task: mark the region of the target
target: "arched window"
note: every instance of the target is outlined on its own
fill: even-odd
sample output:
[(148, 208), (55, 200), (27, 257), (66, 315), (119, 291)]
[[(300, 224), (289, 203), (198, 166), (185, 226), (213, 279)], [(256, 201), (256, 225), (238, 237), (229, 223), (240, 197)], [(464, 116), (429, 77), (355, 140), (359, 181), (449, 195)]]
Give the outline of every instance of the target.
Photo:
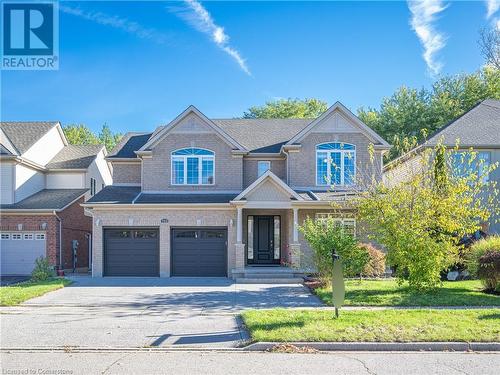
[(171, 175), (172, 185), (210, 185), (214, 184), (215, 152), (206, 149), (196, 148), (184, 148), (172, 152), (171, 159)]
[(316, 184), (321, 186), (336, 185), (352, 185), (355, 183), (356, 163), (356, 152), (355, 145), (338, 142), (332, 143), (324, 143), (316, 146)]

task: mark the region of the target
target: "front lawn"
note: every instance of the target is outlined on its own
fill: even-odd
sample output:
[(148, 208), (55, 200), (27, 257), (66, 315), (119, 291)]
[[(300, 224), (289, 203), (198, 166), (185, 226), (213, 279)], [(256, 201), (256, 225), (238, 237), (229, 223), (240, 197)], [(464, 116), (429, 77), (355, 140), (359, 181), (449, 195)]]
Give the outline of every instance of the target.
[[(407, 285), (399, 287), (395, 280), (346, 280), (346, 292), (345, 305), (348, 306), (500, 306), (500, 296), (489, 294), (482, 292), (483, 287), (480, 281), (475, 280), (448, 282), (444, 282), (442, 287), (438, 288), (434, 291), (418, 292), (412, 292)], [(315, 292), (325, 304), (331, 305), (331, 286), (315, 289)]]
[(266, 341), (289, 342), (297, 341), (314, 342), (326, 341), (335, 342), (353, 342), (357, 341), (376, 342), (404, 342), (421, 341), (496, 342), (500, 341), (500, 309), (470, 310), (372, 310), (342, 311), (338, 319), (333, 318), (333, 311), (319, 310), (300, 310), (275, 309), (271, 310), (252, 310), (242, 313), (243, 320), (251, 335), (252, 341)]
[(0, 306), (11, 306), (19, 304), (27, 300), (64, 287), (72, 283), (71, 281), (63, 278), (57, 278), (46, 281), (34, 282), (29, 281), (7, 286), (0, 287)]

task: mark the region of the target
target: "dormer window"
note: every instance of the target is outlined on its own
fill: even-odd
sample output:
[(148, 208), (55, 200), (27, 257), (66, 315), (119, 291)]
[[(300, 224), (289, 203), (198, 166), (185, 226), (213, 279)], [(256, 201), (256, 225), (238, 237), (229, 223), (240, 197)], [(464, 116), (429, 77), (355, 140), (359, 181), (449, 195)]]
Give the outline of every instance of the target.
[(355, 177), (356, 169), (355, 164), (356, 154), (355, 145), (338, 142), (332, 143), (324, 143), (316, 146), (316, 184), (320, 186), (338, 185), (345, 186), (353, 185), (355, 182)]
[(172, 152), (171, 159), (171, 174), (172, 185), (214, 185), (214, 162), (215, 156), (214, 152), (206, 149), (196, 148), (184, 148)]

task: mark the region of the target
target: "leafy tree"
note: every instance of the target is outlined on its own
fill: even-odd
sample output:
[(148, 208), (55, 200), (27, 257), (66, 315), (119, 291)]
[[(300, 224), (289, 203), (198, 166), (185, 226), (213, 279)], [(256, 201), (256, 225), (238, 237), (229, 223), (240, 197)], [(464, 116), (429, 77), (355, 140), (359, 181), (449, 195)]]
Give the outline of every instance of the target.
[(97, 135), (90, 129), (86, 125), (80, 124), (78, 125), (69, 125), (64, 127), (63, 130), (70, 144), (78, 145), (82, 145), (103, 144), (109, 152), (111, 151), (119, 140), (120, 140), (123, 134), (117, 133), (113, 133), (107, 124), (103, 125), (98, 135)]
[(334, 220), (335, 219), (330, 217), (326, 219), (315, 220), (308, 218), (304, 221), (303, 225), (298, 227), (313, 250), (313, 257), (316, 268), (321, 278), (325, 279), (331, 277), (333, 272), (332, 253), (333, 249), (339, 254), (343, 262), (344, 268), (344, 274), (347, 276), (354, 276), (362, 273), (369, 260), (369, 255), (366, 248), (358, 246), (356, 238), (344, 227)]
[(300, 99), (295, 99), (289, 98), (287, 99), (283, 99), (266, 102), (266, 105), (250, 107), (247, 112), (244, 112), (243, 118), (315, 118), (327, 110), (327, 103), (318, 99), (311, 98), (302, 100)]
[(379, 109), (373, 108), (359, 108), (358, 113), (359, 118), (395, 146), (388, 155), (388, 159), (392, 159), (404, 153), (404, 147), (399, 147), (413, 138), (418, 142), (424, 141), (427, 134), (434, 133), (451, 121), (462, 115), (479, 102), (488, 98), (500, 99), (500, 71), (495, 68), (487, 67), (477, 72), (470, 74), (463, 74), (442, 77), (434, 83), (430, 89), (418, 89), (402, 86), (391, 96), (383, 99)]
[(70, 144), (79, 145), (84, 145), (99, 144), (99, 140), (95, 134), (86, 126), (82, 124), (78, 125), (68, 125), (63, 128), (65, 135), (67, 139)]
[(121, 133), (113, 133), (107, 124), (104, 124), (99, 134), (99, 141), (106, 146), (107, 151), (111, 151), (123, 136)]
[[(438, 144), (434, 149), (427, 149), (418, 156), (419, 165), (409, 172), (406, 180), (398, 181), (389, 175), (384, 183), (376, 183), (360, 194), (357, 203), (359, 219), (367, 223), (371, 230), (371, 237), (387, 249), (387, 263), (397, 266), (397, 276), (401, 282), (407, 279), (411, 287), (418, 289), (436, 287), (440, 281), (440, 273), (458, 261), (460, 239), (480, 229), (480, 223), (488, 220), (490, 216), (498, 214), (498, 193), (494, 182), (489, 182), (484, 179), (484, 172), (491, 173), (497, 165), (487, 166), (476, 159), (477, 153), (469, 151), (460, 154), (462, 158), (460, 166), (456, 165), (452, 154), (459, 148), (449, 150)], [(483, 194), (486, 189), (490, 194)]]

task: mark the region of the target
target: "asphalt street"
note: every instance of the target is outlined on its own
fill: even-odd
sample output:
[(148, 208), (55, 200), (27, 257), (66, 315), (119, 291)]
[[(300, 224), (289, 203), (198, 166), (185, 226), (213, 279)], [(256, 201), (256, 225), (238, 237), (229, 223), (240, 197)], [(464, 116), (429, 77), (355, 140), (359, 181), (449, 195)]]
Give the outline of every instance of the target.
[(184, 351), (162, 352), (103, 352), (97, 353), (81, 352), (77, 353), (53, 352), (8, 352), (2, 351), (1, 356), (2, 374), (121, 374), (168, 374), (185, 375), (208, 374), (212, 375), (225, 374), (253, 375), (264, 374), (268, 375), (283, 374), (289, 375), (318, 374), (382, 374), (386, 375), (397, 374), (411, 375), (436, 374), (450, 375), (457, 374), (497, 374), (500, 367), (500, 353), (420, 352), (416, 353), (372, 352), (347, 352), (304, 354), (231, 352), (192, 352)]

